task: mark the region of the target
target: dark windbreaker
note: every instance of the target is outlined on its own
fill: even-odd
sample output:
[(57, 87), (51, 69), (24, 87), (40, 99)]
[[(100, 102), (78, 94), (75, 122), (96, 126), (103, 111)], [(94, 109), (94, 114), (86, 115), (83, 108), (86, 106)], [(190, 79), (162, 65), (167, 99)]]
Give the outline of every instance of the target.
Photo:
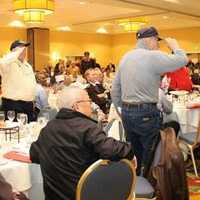
[(30, 154), (32, 162), (40, 164), (42, 172), (44, 184), (44, 188), (46, 200), (74, 200), (75, 196), (76, 186), (80, 177), (87, 167), (97, 160), (102, 159), (118, 160), (124, 158), (132, 159), (134, 155), (132, 151), (131, 145), (126, 143), (117, 141), (111, 138), (106, 137), (105, 133), (98, 127), (95, 121), (80, 113), (69, 109), (61, 109), (57, 115), (56, 118), (49, 122), (45, 128), (43, 128), (37, 141), (31, 145)]

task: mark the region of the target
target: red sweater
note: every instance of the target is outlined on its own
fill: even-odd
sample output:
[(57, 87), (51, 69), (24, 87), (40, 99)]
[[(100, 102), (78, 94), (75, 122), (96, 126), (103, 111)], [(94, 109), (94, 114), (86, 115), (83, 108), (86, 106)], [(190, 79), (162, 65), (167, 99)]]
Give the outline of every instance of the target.
[(171, 79), (169, 87), (169, 89), (174, 90), (182, 90), (191, 91), (192, 89), (192, 82), (190, 77), (188, 68), (184, 67), (181, 68), (175, 71), (166, 73), (167, 77)]

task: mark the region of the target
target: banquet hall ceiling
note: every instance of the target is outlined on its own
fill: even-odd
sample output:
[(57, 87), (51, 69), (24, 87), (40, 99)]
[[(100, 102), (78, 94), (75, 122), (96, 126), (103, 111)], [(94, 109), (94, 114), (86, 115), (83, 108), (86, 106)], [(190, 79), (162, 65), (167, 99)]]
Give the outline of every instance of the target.
[[(57, 27), (64, 26), (68, 26), (75, 32), (95, 33), (99, 27), (103, 27), (109, 31), (107, 32), (113, 34), (118, 33), (123, 33), (124, 31), (121, 26), (118, 25), (118, 20), (121, 19), (139, 17), (145, 17), (147, 22), (146, 26), (152, 25), (157, 27), (160, 29), (166, 29), (183, 28), (196, 27), (200, 26), (200, 1), (198, 0), (125, 0), (55, 0), (55, 11), (53, 15), (47, 16), (45, 22), (41, 24), (36, 24), (30, 25), (35, 27), (42, 27), (49, 28), (55, 31)], [(23, 18), (13, 13), (13, 5), (12, 0), (1, 0), (0, 15), (0, 27), (7, 27), (10, 22), (14, 20), (21, 20)], [(25, 28), (30, 27), (30, 26), (26, 24)]]

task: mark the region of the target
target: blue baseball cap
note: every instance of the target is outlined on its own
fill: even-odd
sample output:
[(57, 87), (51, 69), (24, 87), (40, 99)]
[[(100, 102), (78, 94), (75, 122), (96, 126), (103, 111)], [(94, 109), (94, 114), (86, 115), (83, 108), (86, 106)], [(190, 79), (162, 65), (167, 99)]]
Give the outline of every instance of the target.
[(139, 30), (136, 34), (136, 39), (139, 39), (151, 37), (157, 37), (159, 41), (163, 39), (161, 37), (160, 39), (158, 32), (155, 27), (145, 27), (147, 28), (143, 28)]

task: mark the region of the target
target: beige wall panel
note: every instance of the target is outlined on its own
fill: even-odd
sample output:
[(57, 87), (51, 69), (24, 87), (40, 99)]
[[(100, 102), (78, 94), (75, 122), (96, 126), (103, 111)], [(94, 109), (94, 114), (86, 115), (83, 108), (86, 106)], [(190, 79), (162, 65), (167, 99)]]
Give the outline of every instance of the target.
[[(85, 51), (89, 51), (90, 52), (92, 57), (95, 57), (98, 63), (102, 66), (106, 66), (112, 57), (111, 53), (113, 52), (111, 51), (112, 45), (112, 36), (108, 35), (96, 34), (74, 33), (70, 32), (61, 32), (53, 31), (51, 32), (50, 33), (50, 55), (56, 55), (61, 58), (65, 58), (65, 56), (78, 56), (83, 55), (84, 50)], [(54, 64), (56, 63), (56, 59), (52, 60)]]
[[(200, 52), (200, 28), (190, 28), (186, 29), (180, 29), (166, 30), (160, 31), (160, 35), (163, 37), (172, 37), (177, 39), (181, 47), (182, 48), (186, 50), (188, 52)], [(113, 45), (112, 48), (113, 62), (118, 64), (120, 60), (125, 53), (135, 47), (136, 40), (135, 39), (135, 33), (130, 33), (128, 34), (121, 34), (115, 35), (112, 37), (112, 41)], [(165, 44), (162, 41), (160, 44), (162, 50), (164, 50), (168, 51)]]
[(13, 41), (17, 39), (26, 40), (27, 36), (26, 35), (26, 30), (24, 29), (8, 28), (0, 28), (0, 56), (4, 55), (5, 53), (9, 52), (10, 45)]
[(36, 28), (32, 28), (34, 36), (33, 37), (34, 47), (33, 45), (34, 51), (34, 64), (35, 70), (40, 70), (44, 68), (47, 64), (49, 61), (49, 30), (47, 29)]

